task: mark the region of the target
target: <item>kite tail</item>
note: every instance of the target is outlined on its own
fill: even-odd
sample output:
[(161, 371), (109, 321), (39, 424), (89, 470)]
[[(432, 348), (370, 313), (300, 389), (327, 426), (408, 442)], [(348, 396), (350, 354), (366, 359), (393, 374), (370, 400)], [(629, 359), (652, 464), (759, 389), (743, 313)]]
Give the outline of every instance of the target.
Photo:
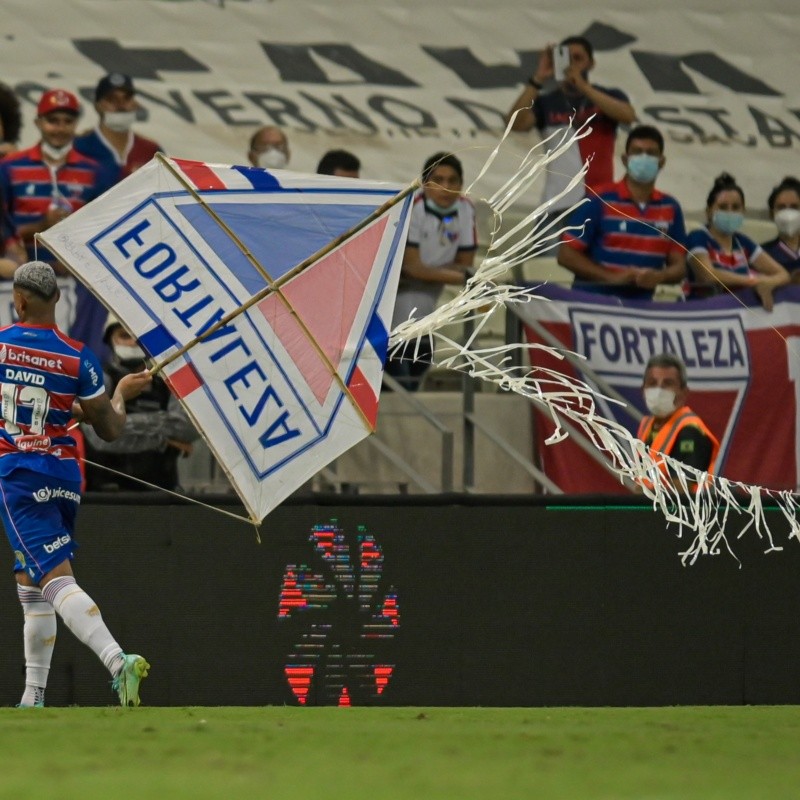
[[(682, 538), (685, 529), (693, 534), (688, 546), (679, 553), (684, 566), (694, 564), (699, 557), (719, 555), (723, 549), (739, 561), (725, 532), (730, 513), (740, 514), (746, 522), (737, 539), (752, 528), (765, 544), (765, 552), (779, 551), (765, 517), (763, 497), (774, 499), (790, 527), (790, 536), (800, 540), (799, 503), (795, 494), (729, 480), (696, 469), (663, 454), (653, 452), (622, 425), (599, 414), (597, 400), (623, 405), (620, 401), (605, 396), (584, 381), (534, 364), (536, 350), (563, 361), (567, 350), (540, 343), (512, 343), (491, 347), (476, 347), (481, 330), (499, 310), (517, 303), (549, 301), (535, 294), (535, 289), (498, 283), (514, 267), (551, 248), (564, 232), (581, 228), (567, 224), (568, 217), (585, 199), (555, 217), (548, 216), (553, 205), (583, 180), (588, 165), (573, 177), (562, 193), (537, 207), (507, 231), (502, 228), (502, 214), (518, 199), (529, 194), (531, 186), (561, 154), (590, 132), (589, 122), (574, 131), (566, 130), (539, 143), (525, 155), (516, 173), (486, 201), (492, 210), (494, 221), (488, 252), (459, 294), (421, 319), (411, 318), (395, 326), (390, 339), (390, 353), (416, 357), (420, 341), (427, 337), (433, 346), (433, 364), (470, 375), (525, 397), (550, 416), (555, 428), (545, 444), (554, 445), (576, 432), (583, 434), (607, 459), (606, 468), (628, 487), (648, 498), (656, 511), (678, 527), (677, 537)], [(456, 341), (447, 329), (472, 322), (471, 332), (466, 342)], [(489, 169), (510, 130), (510, 125), (467, 193)], [(530, 365), (519, 363), (526, 354)], [(669, 469), (670, 479), (664, 477), (663, 468)], [(570, 355), (585, 361), (580, 354)]]

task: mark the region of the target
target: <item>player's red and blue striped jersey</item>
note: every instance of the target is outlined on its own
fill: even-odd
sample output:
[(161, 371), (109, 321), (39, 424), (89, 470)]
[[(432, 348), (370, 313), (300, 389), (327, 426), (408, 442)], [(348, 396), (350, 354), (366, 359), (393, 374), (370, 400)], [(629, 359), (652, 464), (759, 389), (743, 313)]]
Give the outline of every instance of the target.
[(72, 405), (75, 398), (92, 399), (105, 391), (102, 369), (95, 355), (82, 343), (68, 337), (54, 326), (18, 323), (0, 329), (0, 397), (3, 403), (0, 418), (0, 477), (18, 467), (71, 480), (81, 480), (75, 441), (68, 431), (68, 425), (72, 416)]
[[(4, 207), (12, 224), (17, 228), (24, 224), (39, 221), (46, 215), (55, 193), (67, 201), (73, 212), (109, 188), (110, 183), (101, 166), (97, 162), (82, 155), (73, 149), (69, 152), (65, 163), (56, 170), (55, 183), (49, 166), (43, 159), (40, 143), (30, 148), (10, 154), (0, 161), (0, 193)], [(34, 251), (33, 243), (28, 243), (28, 257), (53, 262), (55, 258), (41, 245)]]
[[(684, 254), (686, 250), (686, 236), (684, 218), (680, 205), (673, 197), (657, 190), (653, 191), (648, 203), (640, 205), (632, 197), (625, 179), (619, 182), (601, 187), (596, 196), (590, 194), (588, 201), (577, 208), (570, 217), (570, 225), (579, 228), (563, 234), (562, 241), (567, 245), (583, 252), (594, 261), (611, 270), (621, 270), (633, 268), (664, 269), (667, 257), (674, 252)], [(652, 297), (652, 291), (632, 287), (576, 281), (575, 286), (587, 291), (645, 298)]]

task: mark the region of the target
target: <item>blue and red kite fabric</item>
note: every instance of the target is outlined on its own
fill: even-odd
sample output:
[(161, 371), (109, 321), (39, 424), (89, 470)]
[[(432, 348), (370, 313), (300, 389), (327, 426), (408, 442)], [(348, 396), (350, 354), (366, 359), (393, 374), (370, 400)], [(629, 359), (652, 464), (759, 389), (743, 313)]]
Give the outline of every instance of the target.
[(203, 163), (159, 157), (40, 237), (74, 273), (124, 324), (159, 364), (276, 282), (274, 290), (164, 367), (164, 374), (238, 492), (252, 519), (259, 520), (324, 466), (375, 430), (384, 361), (409, 219), (411, 194), (301, 271), (292, 271), (358, 225), (405, 187), (379, 182)]

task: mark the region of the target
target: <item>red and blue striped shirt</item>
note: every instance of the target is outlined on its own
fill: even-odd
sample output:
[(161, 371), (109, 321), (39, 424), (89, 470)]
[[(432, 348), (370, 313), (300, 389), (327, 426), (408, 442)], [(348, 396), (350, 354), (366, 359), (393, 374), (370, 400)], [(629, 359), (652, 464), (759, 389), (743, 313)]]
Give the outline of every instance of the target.
[[(621, 270), (633, 268), (661, 270), (665, 268), (667, 259), (673, 252), (686, 253), (686, 234), (683, 213), (677, 201), (671, 196), (654, 189), (647, 204), (640, 205), (633, 199), (625, 179), (619, 182), (602, 187), (571, 214), (570, 225), (579, 228), (565, 233), (562, 237), (563, 243), (584, 253), (595, 262), (610, 270)], [(598, 293), (643, 298), (652, 297), (652, 291), (635, 287), (592, 283), (581, 280), (575, 282), (575, 288)]]
[[(77, 210), (106, 190), (110, 185), (101, 167), (97, 162), (82, 155), (73, 149), (68, 153), (66, 161), (51, 174), (51, 168), (43, 159), (40, 143), (30, 148), (10, 154), (0, 161), (0, 193), (5, 211), (10, 221), (17, 229), (23, 225), (41, 220), (46, 214), (56, 194), (67, 201), (72, 211)], [(56, 259), (40, 245), (34, 250), (33, 242), (27, 242), (29, 257), (51, 262)]]
[[(764, 252), (760, 246), (744, 234), (737, 233), (732, 236), (732, 248), (730, 253), (714, 239), (707, 226), (693, 231), (688, 235), (688, 247), (691, 254), (705, 254), (714, 268), (747, 277), (754, 274), (750, 266)], [(691, 259), (689, 263), (691, 273), (695, 279), (689, 293), (689, 299), (699, 299), (715, 295), (722, 291), (719, 283), (708, 284), (697, 282), (697, 270)]]
[(102, 369), (95, 355), (82, 343), (68, 337), (54, 326), (17, 323), (0, 329), (0, 396), (3, 402), (0, 417), (0, 477), (17, 468), (22, 468), (71, 480), (80, 480), (75, 439), (68, 431), (74, 399), (92, 399), (105, 391)]
[(124, 159), (120, 160), (118, 153), (97, 128), (89, 132), (76, 137), (72, 146), (81, 154), (96, 161), (104, 167), (111, 183), (117, 183), (151, 160), (157, 152), (163, 152), (162, 148), (156, 142), (134, 133), (130, 132)]

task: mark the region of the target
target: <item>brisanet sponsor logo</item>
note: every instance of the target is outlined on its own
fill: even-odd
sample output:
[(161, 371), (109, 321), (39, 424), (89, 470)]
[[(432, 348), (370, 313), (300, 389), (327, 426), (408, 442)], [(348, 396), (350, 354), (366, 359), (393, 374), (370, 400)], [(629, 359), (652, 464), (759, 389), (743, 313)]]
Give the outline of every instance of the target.
[(33, 353), (23, 349), (16, 349), (10, 346), (4, 345), (0, 350), (0, 362), (10, 364), (15, 364), (50, 369), (63, 370), (63, 363), (61, 358), (53, 358)]

